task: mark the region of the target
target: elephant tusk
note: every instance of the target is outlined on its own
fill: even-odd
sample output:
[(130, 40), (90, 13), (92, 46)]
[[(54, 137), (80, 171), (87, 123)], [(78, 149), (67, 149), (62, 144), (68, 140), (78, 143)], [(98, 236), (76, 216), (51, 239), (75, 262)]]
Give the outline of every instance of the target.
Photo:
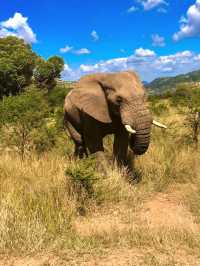
[(133, 134), (134, 134), (137, 132), (133, 129), (132, 128), (130, 125), (125, 125), (126, 130), (130, 133)]
[(154, 120), (153, 120), (152, 124), (158, 127), (167, 129), (167, 126), (158, 122)]

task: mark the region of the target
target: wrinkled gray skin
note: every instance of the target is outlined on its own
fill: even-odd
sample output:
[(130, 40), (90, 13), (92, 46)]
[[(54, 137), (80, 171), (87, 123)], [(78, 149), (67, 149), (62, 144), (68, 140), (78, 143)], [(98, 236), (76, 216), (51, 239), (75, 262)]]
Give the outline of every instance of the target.
[[(113, 149), (114, 157), (119, 165), (127, 166), (127, 151), (129, 146), (136, 155), (140, 155), (146, 152), (149, 147), (152, 118), (147, 105), (144, 88), (137, 75), (133, 72), (128, 71), (126, 72), (113, 73), (99, 74), (101, 73), (86, 76), (80, 79), (77, 85), (66, 97), (64, 107), (64, 121), (65, 127), (75, 144), (75, 156), (82, 158), (88, 152), (91, 154), (95, 153), (102, 163), (104, 157), (103, 138), (109, 134), (114, 134), (114, 140)], [(130, 125), (136, 132), (136, 134), (129, 134), (125, 128), (125, 125)]]

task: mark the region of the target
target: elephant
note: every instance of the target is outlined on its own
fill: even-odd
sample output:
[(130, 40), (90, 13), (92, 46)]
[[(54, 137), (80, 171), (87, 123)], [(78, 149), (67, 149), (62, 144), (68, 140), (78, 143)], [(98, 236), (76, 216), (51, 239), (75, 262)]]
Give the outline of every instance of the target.
[(127, 160), (128, 146), (132, 150), (135, 155), (141, 155), (145, 153), (149, 147), (151, 130), (152, 124), (166, 129), (166, 126), (152, 119), (152, 116), (148, 107), (147, 99), (144, 87), (137, 74), (132, 71), (124, 71), (115, 73), (102, 73), (90, 74), (82, 77), (77, 83), (74, 89), (69, 92), (65, 99), (64, 106), (64, 127), (72, 139), (75, 145), (75, 149), (74, 153), (75, 157), (83, 158), (89, 154), (95, 154), (101, 164), (105, 159), (103, 143), (103, 138), (109, 134), (114, 134), (113, 152), (115, 160), (119, 166), (128, 166), (128, 158)]

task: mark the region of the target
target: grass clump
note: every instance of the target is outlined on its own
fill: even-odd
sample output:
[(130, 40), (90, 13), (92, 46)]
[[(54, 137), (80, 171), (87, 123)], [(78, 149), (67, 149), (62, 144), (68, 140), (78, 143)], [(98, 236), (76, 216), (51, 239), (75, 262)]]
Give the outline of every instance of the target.
[[(1, 157), (0, 168), (0, 227), (0, 247), (1, 251), (14, 250), (12, 251), (29, 252), (38, 251), (48, 246), (54, 245), (54, 242), (63, 237), (68, 238), (70, 234), (74, 210), (74, 200), (68, 196), (68, 185), (67, 181), (59, 170), (62, 164), (59, 165), (55, 158), (53, 161), (47, 157), (44, 163), (43, 159), (38, 161), (37, 158), (22, 163), (19, 157), (14, 159), (8, 155), (6, 158)], [(53, 169), (55, 167), (58, 169)]]
[(79, 190), (84, 189), (84, 191), (89, 195), (87, 196), (91, 197), (94, 191), (93, 190), (93, 186), (95, 181), (98, 179), (96, 169), (96, 165), (95, 158), (91, 156), (92, 157), (87, 158), (77, 161), (70, 163), (65, 171), (66, 175), (70, 176), (72, 181), (78, 189)]

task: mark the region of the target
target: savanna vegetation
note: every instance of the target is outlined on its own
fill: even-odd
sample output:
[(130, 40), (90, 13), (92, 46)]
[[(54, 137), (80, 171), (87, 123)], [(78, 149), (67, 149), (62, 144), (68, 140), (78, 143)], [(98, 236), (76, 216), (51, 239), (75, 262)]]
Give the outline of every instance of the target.
[[(146, 155), (132, 158), (135, 170), (135, 181), (127, 177), (125, 168), (120, 170), (110, 162), (106, 176), (96, 171), (95, 161), (92, 156), (82, 160), (73, 160), (73, 144), (63, 131), (63, 102), (65, 95), (74, 87), (64, 83), (55, 85), (61, 70), (61, 59), (57, 58), (45, 61), (35, 55), (36, 60), (30, 68), (31, 74), (28, 79), (24, 73), (19, 71), (22, 67), (15, 65), (14, 58), (6, 67), (0, 57), (0, 88), (1, 92), (0, 111), (0, 252), (0, 265), (157, 265), (200, 265), (200, 160), (199, 128), (200, 88), (181, 84), (172, 92), (168, 91), (161, 96), (149, 96), (149, 103), (154, 117), (168, 125), (168, 130), (153, 129), (151, 145)], [(111, 136), (105, 139), (107, 158), (111, 161)], [(7, 41), (22, 45), (22, 41), (8, 37)], [(10, 76), (9, 68), (15, 68), (15, 73)], [(16, 77), (23, 81), (20, 86), (15, 81)], [(28, 54), (32, 53), (31, 48), (25, 45)], [(3, 80), (5, 72), (8, 78)], [(7, 39), (0, 39), (1, 43)]]
[(158, 78), (149, 83), (146, 84), (146, 87), (155, 94), (156, 93), (160, 95), (160, 94), (164, 93), (168, 90), (175, 90), (177, 86), (189, 83), (193, 85), (194, 86), (199, 86), (200, 82), (200, 70), (198, 70), (186, 74), (182, 74), (174, 77), (168, 77)]

